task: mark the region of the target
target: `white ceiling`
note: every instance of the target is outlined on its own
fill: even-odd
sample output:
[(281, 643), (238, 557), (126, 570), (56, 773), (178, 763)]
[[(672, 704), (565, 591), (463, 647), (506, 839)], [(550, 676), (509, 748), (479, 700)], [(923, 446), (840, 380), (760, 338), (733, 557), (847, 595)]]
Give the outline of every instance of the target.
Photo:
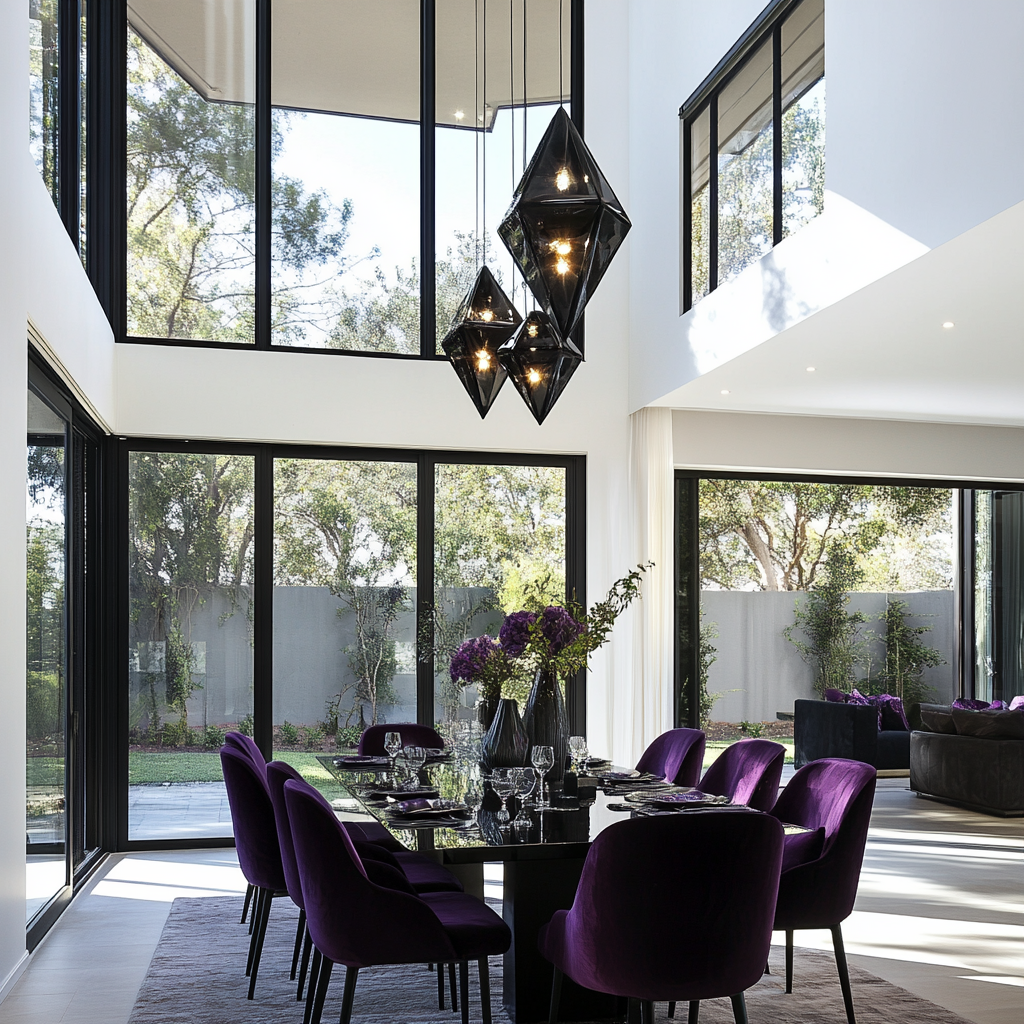
[(673, 408), (986, 424), (1024, 425), (1024, 206), (1022, 202), (652, 403)]

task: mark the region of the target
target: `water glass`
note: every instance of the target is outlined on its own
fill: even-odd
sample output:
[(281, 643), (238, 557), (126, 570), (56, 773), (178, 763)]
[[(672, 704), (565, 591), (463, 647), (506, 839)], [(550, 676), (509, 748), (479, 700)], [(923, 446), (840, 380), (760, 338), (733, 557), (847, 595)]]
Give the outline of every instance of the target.
[(538, 807), (545, 807), (549, 806), (547, 799), (544, 778), (554, 765), (554, 751), (551, 745), (534, 745), (531, 755), (532, 765), (537, 769), (540, 785)]
[(512, 794), (514, 786), (513, 769), (505, 767), (493, 769), (491, 776), (491, 784), (492, 788), (501, 801), (501, 807), (496, 817), (499, 822), (504, 823), (509, 821), (509, 815), (506, 805), (507, 798)]
[(528, 767), (514, 768), (514, 792), (520, 802), (520, 809), (514, 823), (518, 825), (530, 825), (531, 821), (526, 811), (528, 799), (536, 786), (537, 776), (535, 769)]
[(403, 746), (401, 733), (397, 731), (389, 731), (385, 733), (384, 748), (390, 759), (391, 763), (391, 775), (394, 780), (396, 769), (396, 760), (397, 756), (401, 751)]
[(424, 748), (417, 746), (406, 746), (403, 750), (403, 755), (408, 773), (409, 772), (411, 788), (415, 788), (419, 782), (419, 772), (426, 760), (426, 752)]
[(582, 736), (571, 736), (569, 739), (569, 747), (571, 755), (572, 769), (578, 776), (586, 771), (589, 754), (586, 738)]
[(476, 824), (478, 812), (483, 800), (483, 793), (481, 785), (474, 779), (470, 777), (463, 801), (470, 812), (470, 820), (472, 824)]

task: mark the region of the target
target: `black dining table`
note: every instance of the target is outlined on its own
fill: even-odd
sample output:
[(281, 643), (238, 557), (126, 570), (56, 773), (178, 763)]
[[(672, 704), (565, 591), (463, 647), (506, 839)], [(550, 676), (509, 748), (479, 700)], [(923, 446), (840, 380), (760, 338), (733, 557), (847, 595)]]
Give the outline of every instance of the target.
[[(596, 768), (568, 785), (548, 785), (550, 808), (526, 807), (529, 826), (498, 823), (500, 801), (488, 785), (475, 825), (446, 814), (406, 819), (396, 812), (395, 803), (407, 794), (389, 790), (385, 771), (374, 765), (346, 763), (345, 759), (322, 756), (319, 760), (358, 804), (358, 809), (383, 824), (403, 847), (433, 856), (459, 878), (467, 891), (483, 898), (483, 863), (502, 862), (504, 871), (502, 915), (514, 936), (503, 966), (503, 1004), (513, 1022), (521, 1024), (547, 1020), (553, 969), (537, 949), (537, 934), (557, 910), (571, 908), (591, 841), (607, 826), (633, 816), (659, 812), (641, 801), (648, 797), (677, 790), (647, 776), (609, 780), (611, 773), (628, 776), (628, 769)], [(567, 1022), (622, 1019), (626, 1000), (585, 989), (564, 978), (558, 1018)], [(422, 786), (443, 799), (459, 802), (466, 793), (468, 775), (465, 765), (438, 758), (421, 771)], [(514, 796), (507, 801), (510, 818), (516, 818), (521, 806)], [(713, 807), (756, 813), (721, 802)], [(661, 813), (693, 813), (688, 809)]]

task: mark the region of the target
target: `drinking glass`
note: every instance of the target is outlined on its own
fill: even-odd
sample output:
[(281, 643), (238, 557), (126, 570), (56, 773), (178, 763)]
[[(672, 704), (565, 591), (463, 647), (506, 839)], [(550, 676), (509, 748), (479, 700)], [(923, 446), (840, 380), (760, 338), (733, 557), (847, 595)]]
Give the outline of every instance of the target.
[(582, 736), (571, 736), (569, 739), (569, 747), (571, 755), (573, 771), (578, 775), (583, 773), (586, 769), (589, 755), (586, 738)]
[(496, 817), (499, 822), (504, 823), (509, 821), (509, 815), (506, 805), (506, 801), (513, 791), (514, 782), (511, 768), (494, 768), (491, 775), (491, 785), (495, 793), (501, 799), (501, 807)]
[(528, 826), (532, 823), (526, 811), (528, 798), (536, 786), (537, 776), (535, 769), (528, 767), (514, 768), (514, 792), (520, 802), (520, 808), (514, 823), (518, 825)]
[(391, 762), (391, 771), (392, 779), (396, 781), (397, 788), (396, 771), (396, 758), (403, 748), (401, 733), (397, 731), (388, 731), (385, 735), (384, 746)]
[(415, 788), (419, 782), (419, 772), (426, 760), (426, 752), (424, 748), (417, 746), (406, 746), (403, 750), (403, 755), (410, 778), (410, 788)]
[(481, 785), (475, 779), (470, 778), (463, 801), (470, 812), (470, 818), (471, 824), (476, 824), (478, 812), (483, 800), (483, 794)]
[(540, 787), (537, 807), (545, 807), (549, 806), (546, 795), (545, 776), (551, 769), (554, 763), (554, 751), (551, 745), (534, 745), (531, 755), (532, 765), (537, 769)]

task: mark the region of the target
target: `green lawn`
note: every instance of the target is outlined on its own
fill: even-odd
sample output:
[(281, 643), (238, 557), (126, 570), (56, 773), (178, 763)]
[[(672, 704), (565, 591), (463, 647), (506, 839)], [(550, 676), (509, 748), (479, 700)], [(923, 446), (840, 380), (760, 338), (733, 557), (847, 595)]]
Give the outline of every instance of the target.
[[(717, 758), (726, 747), (733, 744), (729, 741), (707, 741), (705, 749), (703, 765), (704, 770)], [(772, 742), (777, 742), (786, 747), (785, 764), (792, 764), (794, 760), (794, 740), (790, 738), (772, 738)]]
[(43, 756), (39, 757), (27, 757), (26, 762), (26, 784), (30, 787), (54, 787), (63, 788), (65, 782), (64, 759), (58, 757)]

